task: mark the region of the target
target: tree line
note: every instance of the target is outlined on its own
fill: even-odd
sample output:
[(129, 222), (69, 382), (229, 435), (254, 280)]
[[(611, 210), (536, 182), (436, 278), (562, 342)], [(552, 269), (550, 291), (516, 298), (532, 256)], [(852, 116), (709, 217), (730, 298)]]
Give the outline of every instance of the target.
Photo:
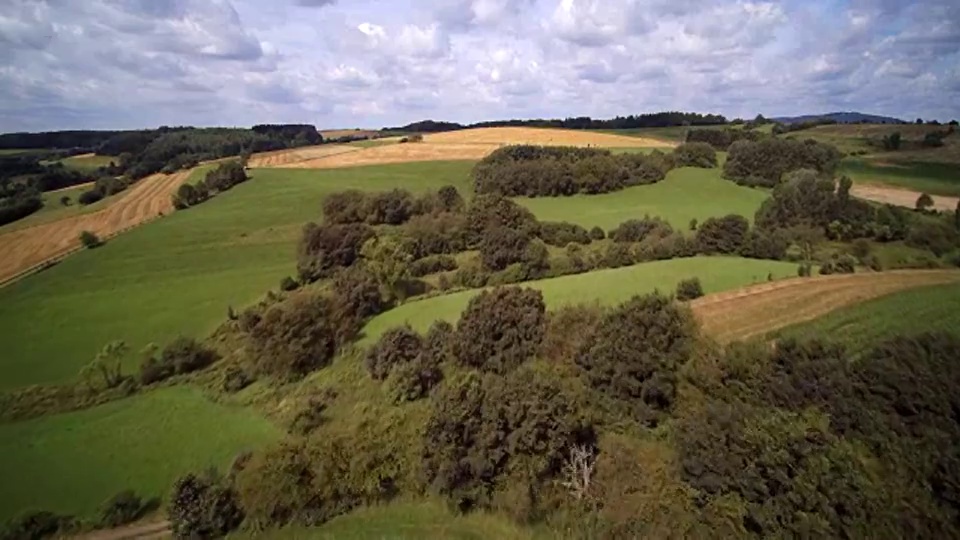
[(723, 115), (671, 111), (636, 115), (620, 116), (610, 119), (594, 119), (587, 116), (562, 119), (534, 119), (524, 120), (518, 119), (480, 122), (467, 124), (426, 120), (397, 127), (384, 128), (385, 131), (422, 132), (426, 133), (448, 131), (471, 128), (494, 127), (531, 127), (573, 129), (606, 129), (611, 130), (664, 127), (690, 125), (719, 125), (728, 123)]

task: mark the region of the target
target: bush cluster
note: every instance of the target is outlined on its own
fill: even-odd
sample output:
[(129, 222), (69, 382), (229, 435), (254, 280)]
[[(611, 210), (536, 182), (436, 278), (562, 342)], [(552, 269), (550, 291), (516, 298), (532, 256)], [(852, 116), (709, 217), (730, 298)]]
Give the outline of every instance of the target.
[(210, 538), (221, 537), (238, 527), (245, 517), (240, 507), (236, 492), (229, 486), (225, 480), (212, 473), (201, 475), (189, 474), (180, 478), (174, 483), (168, 506), (167, 513), (175, 538)]
[[(571, 243), (586, 244), (590, 244), (595, 238), (582, 226), (566, 222), (540, 222), (539, 236), (546, 244), (557, 247), (564, 247)], [(597, 227), (601, 241), (605, 236), (602, 230)]]
[(442, 272), (446, 272), (456, 270), (458, 266), (455, 258), (449, 255), (432, 255), (416, 260), (410, 266), (410, 274), (415, 277), (421, 277)]
[(554, 147), (521, 145), (500, 148), (479, 162), (472, 172), (475, 194), (498, 194), (506, 196), (557, 196), (581, 193), (595, 194), (615, 191), (629, 186), (654, 183), (662, 180), (672, 166), (672, 158), (659, 152), (646, 156), (638, 154), (613, 155), (607, 150), (571, 147)]
[(229, 161), (219, 165), (216, 169), (209, 171), (203, 180), (195, 185), (187, 183), (181, 185), (178, 189), (177, 193), (172, 196), (172, 202), (174, 207), (179, 210), (185, 209), (203, 202), (218, 194), (229, 190), (241, 183), (246, 182), (249, 178), (246, 173), (244, 166), (238, 161)]
[(680, 281), (676, 288), (676, 299), (680, 301), (689, 301), (703, 296), (704, 292), (701, 284), (699, 278), (688, 278)]
[(740, 130), (726, 129), (691, 129), (687, 131), (686, 143), (705, 143), (720, 151), (727, 151), (733, 143), (741, 140), (754, 141), (761, 139), (764, 135), (759, 132), (741, 129)]
[(416, 197), (407, 190), (399, 189), (384, 192), (370, 193), (354, 190), (349, 190), (329, 195), (323, 201), (323, 213), (325, 224), (336, 224), (365, 223), (371, 225), (399, 225), (405, 223), (415, 216), (436, 213), (461, 211), (465, 203), (454, 186), (445, 186), (435, 192)]
[(723, 169), (723, 176), (742, 185), (754, 186), (773, 187), (779, 184), (786, 173), (801, 169), (810, 169), (827, 178), (832, 178), (842, 157), (839, 151), (833, 146), (809, 140), (803, 142), (790, 139), (766, 138), (754, 142), (748, 141), (740, 141), (730, 146), (728, 156)]
[(309, 283), (322, 278), (331, 277), (337, 269), (350, 267), (357, 261), (364, 243), (376, 236), (372, 228), (364, 224), (357, 223), (333, 225), (319, 225), (309, 222), (304, 228), (298, 249), (298, 274), (302, 282)]
[(457, 324), (455, 342), (455, 356), (461, 364), (485, 371), (503, 374), (513, 369), (534, 356), (543, 338), (545, 322), (545, 306), (541, 291), (516, 287), (504, 287), (482, 292), (471, 299)]
[(680, 167), (684, 167), (715, 168), (718, 163), (715, 148), (708, 143), (704, 142), (687, 142), (679, 146), (674, 150), (673, 155), (675, 166)]
[(151, 355), (147, 356), (140, 367), (140, 381), (142, 385), (147, 385), (164, 380), (174, 375), (188, 373), (201, 370), (219, 360), (219, 354), (192, 338), (180, 336), (166, 346), (161, 352), (159, 356)]

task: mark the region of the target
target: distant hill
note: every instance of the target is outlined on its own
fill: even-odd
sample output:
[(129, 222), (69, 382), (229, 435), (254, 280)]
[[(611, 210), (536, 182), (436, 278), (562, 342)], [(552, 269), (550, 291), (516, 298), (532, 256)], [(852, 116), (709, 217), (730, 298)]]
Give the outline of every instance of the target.
[(772, 118), (774, 121), (785, 124), (789, 124), (805, 122), (814, 122), (820, 120), (832, 120), (838, 123), (846, 124), (857, 123), (900, 124), (907, 123), (902, 120), (896, 118), (883, 116), (866, 114), (857, 112), (835, 112), (818, 115), (807, 115), (791, 117), (784, 117)]

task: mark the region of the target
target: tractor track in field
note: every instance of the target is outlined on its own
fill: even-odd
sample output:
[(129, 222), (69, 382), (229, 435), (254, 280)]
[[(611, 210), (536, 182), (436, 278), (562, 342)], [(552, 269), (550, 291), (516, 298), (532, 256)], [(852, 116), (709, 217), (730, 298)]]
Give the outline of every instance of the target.
[(722, 343), (759, 336), (798, 323), (808, 321), (840, 308), (910, 288), (960, 281), (960, 270), (902, 270), (885, 272), (823, 276), (783, 280), (705, 296), (692, 302), (691, 307), (704, 332)]
[(5, 255), (0, 261), (0, 285), (8, 284), (50, 263), (61, 259), (81, 248), (79, 234), (86, 230), (94, 233), (102, 239), (107, 239), (173, 210), (171, 197), (179, 186), (189, 178), (193, 169), (168, 175), (156, 174), (145, 178), (136, 183), (113, 203), (101, 210), (13, 231), (0, 235), (0, 251)]
[(152, 540), (172, 537), (172, 531), (169, 521), (158, 521), (134, 523), (126, 526), (110, 529), (99, 530), (74, 537), (79, 540)]

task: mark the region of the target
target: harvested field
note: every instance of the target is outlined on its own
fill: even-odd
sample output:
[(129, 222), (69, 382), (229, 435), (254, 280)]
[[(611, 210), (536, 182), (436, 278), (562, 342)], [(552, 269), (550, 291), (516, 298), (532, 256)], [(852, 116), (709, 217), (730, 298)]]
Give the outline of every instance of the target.
[(322, 130), (319, 132), (324, 139), (335, 139), (345, 137), (376, 137), (380, 132), (373, 130), (351, 129), (335, 129), (333, 130)]
[(0, 261), (0, 284), (37, 265), (66, 254), (80, 246), (78, 236), (83, 230), (91, 231), (103, 239), (172, 210), (171, 196), (180, 185), (190, 177), (192, 171), (183, 171), (172, 175), (156, 174), (141, 180), (113, 204), (100, 211), (14, 231), (0, 236), (0, 251), (5, 255)]
[(632, 147), (673, 148), (674, 144), (658, 139), (616, 135), (592, 131), (536, 128), (503, 127), (499, 128), (482, 128), (462, 130), (426, 135), (423, 140), (428, 143), (446, 144), (454, 143), (505, 145), (526, 144), (560, 146)]
[(909, 288), (960, 281), (960, 272), (953, 270), (906, 270), (889, 272), (824, 276), (813, 278), (799, 278), (747, 287), (739, 290), (709, 295), (693, 301), (691, 306), (705, 333), (723, 343), (765, 334), (798, 323), (811, 320), (842, 307), (851, 305)]
[(301, 162), (347, 152), (357, 151), (359, 148), (343, 145), (318, 145), (260, 153), (252, 155), (247, 165), (252, 168), (295, 166)]
[(413, 162), (436, 161), (480, 160), (499, 146), (491, 144), (458, 144), (408, 143), (406, 144), (394, 144), (367, 148), (349, 147), (353, 152), (343, 153), (288, 165), (288, 167), (325, 169)]
[[(922, 193), (916, 191), (879, 185), (865, 184), (854, 184), (850, 191), (853, 196), (880, 203), (912, 208), (916, 208), (916, 202)], [(934, 202), (934, 210), (952, 211), (956, 209), (960, 198), (936, 195), (931, 195)]]

